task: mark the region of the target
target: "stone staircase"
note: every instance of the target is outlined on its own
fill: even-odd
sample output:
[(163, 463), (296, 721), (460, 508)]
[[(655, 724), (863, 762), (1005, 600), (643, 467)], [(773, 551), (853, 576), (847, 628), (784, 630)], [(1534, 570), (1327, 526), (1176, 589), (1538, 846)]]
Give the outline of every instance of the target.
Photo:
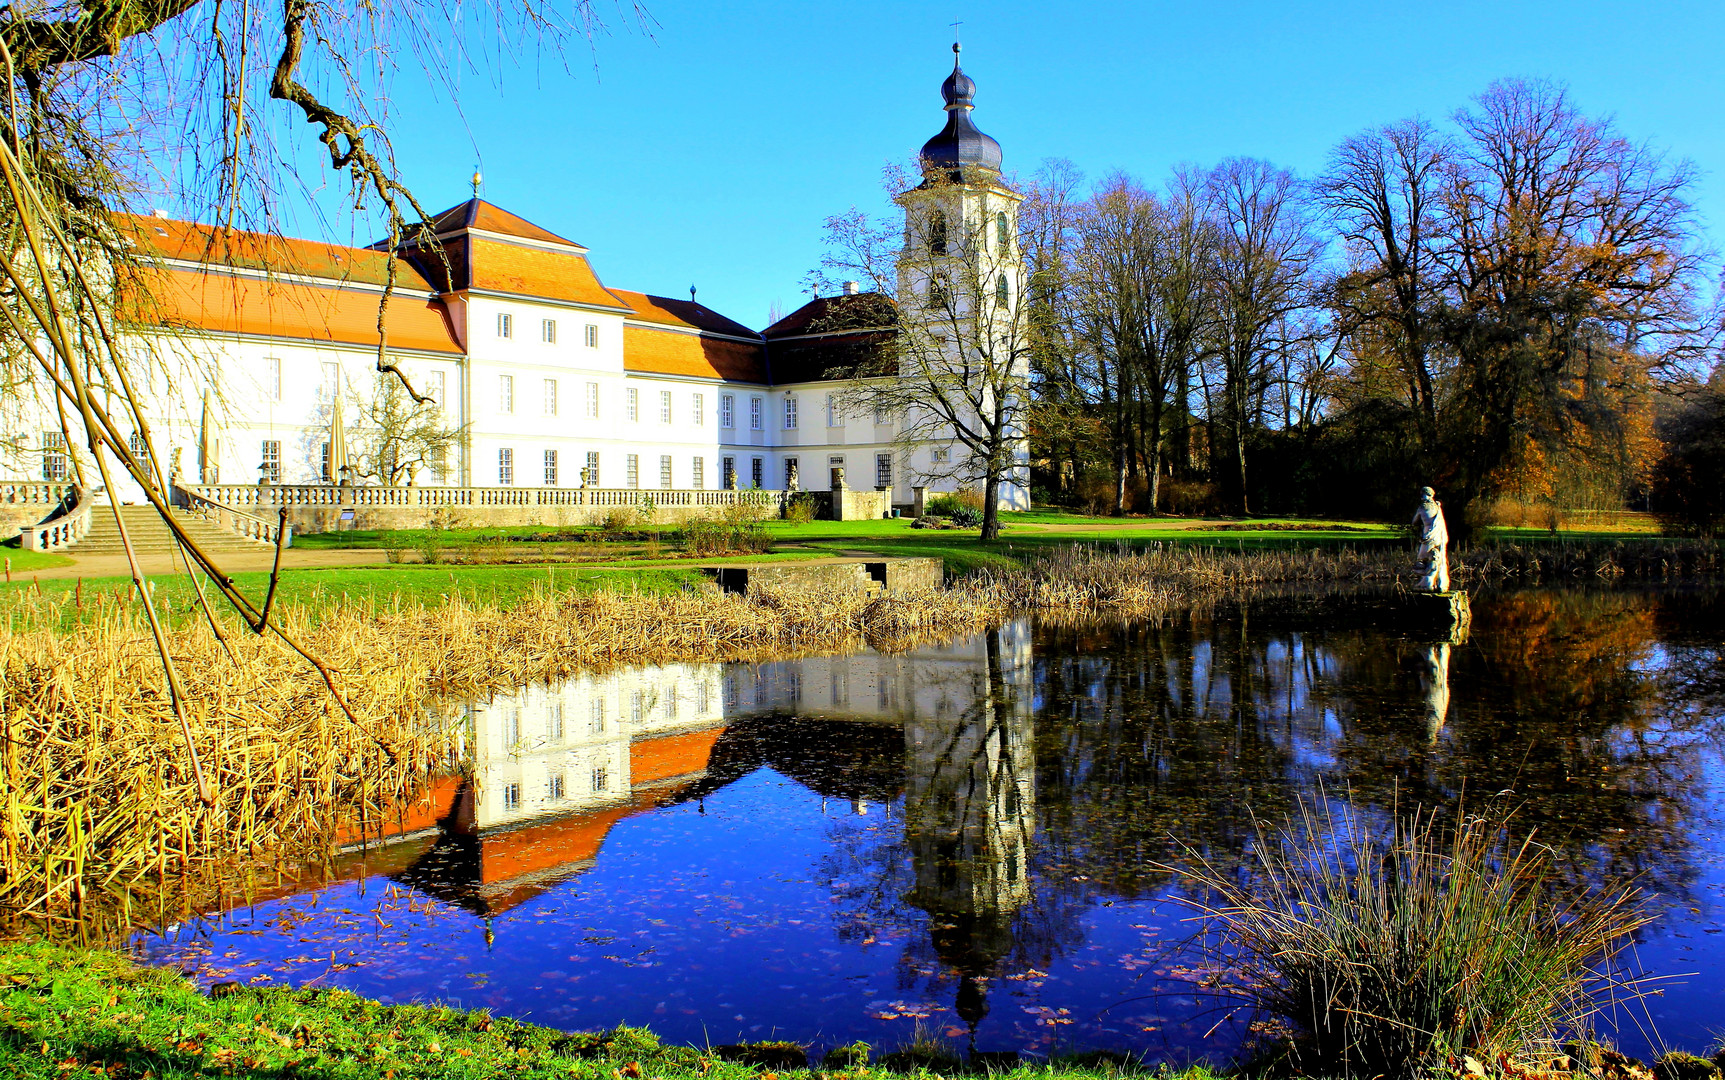
[[(175, 519), (198, 546), (210, 555), (268, 553), (273, 546), (247, 539), (211, 525), (200, 514), (175, 508)], [(174, 547), (171, 532), (152, 507), (145, 505), (119, 507), (134, 549), (141, 557), (170, 555)], [(96, 506), (93, 510), (89, 532), (69, 551), (79, 556), (123, 556), (125, 552), (111, 506)]]

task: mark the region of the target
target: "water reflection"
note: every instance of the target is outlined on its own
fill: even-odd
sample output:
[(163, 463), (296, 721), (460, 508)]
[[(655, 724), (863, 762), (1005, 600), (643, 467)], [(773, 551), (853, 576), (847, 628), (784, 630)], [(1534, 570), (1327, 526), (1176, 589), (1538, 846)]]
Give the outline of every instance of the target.
[[(1718, 836), (1725, 677), (1718, 596), (1538, 592), (1479, 599), (1470, 639), (1432, 640), (1353, 620), (1336, 604), (1281, 601), (1159, 624), (1082, 629), (1009, 626), (935, 649), (748, 665), (684, 665), (611, 673), (464, 703), (471, 761), (465, 782), (435, 790), (431, 810), (341, 869), (346, 878), (142, 942), (152, 960), (202, 963), (205, 976), (333, 983), (392, 999), (442, 998), (577, 1028), (637, 1021), (678, 1040), (789, 1037), (826, 1045), (859, 1037), (891, 1045), (917, 1020), (984, 1049), (1120, 1046), (1172, 1058), (1229, 1052), (1243, 1034), (1206, 988), (1164, 866), (1193, 850), (1220, 864), (1243, 858), (1257, 818), (1279, 818), (1317, 790), (1446, 814), (1501, 800), (1559, 850), (1572, 876), (1634, 875), (1672, 909), (1641, 945), (1641, 960), (1665, 971), (1704, 970), (1701, 981), (1662, 1000), (1664, 1035), (1699, 1045), (1724, 999), (1725, 956), (1713, 905), (1725, 889)], [(365, 911), (380, 927), (355, 931)]]

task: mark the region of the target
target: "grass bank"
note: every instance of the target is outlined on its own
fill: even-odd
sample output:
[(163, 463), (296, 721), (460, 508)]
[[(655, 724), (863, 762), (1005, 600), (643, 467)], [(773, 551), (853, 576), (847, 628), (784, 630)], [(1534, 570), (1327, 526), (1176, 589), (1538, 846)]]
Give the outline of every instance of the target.
[[(962, 1072), (962, 1062), (929, 1054), (879, 1054), (855, 1047), (842, 1048), (819, 1071), (792, 1064), (803, 1052), (784, 1043), (714, 1049), (666, 1046), (644, 1028), (573, 1034), (473, 1011), (421, 1006), (388, 1006), (342, 991), (241, 989), (209, 997), (174, 972), (137, 968), (117, 954), (30, 944), (0, 946), (0, 1074), (16, 1080), (52, 1080), (91, 1075), (122, 1078), (263, 1077), (476, 1080), (495, 1077), (606, 1080), (690, 1077), (705, 1080), (757, 1080), (762, 1077), (892, 1080), (899, 1076)], [(1004, 1066), (989, 1073), (1004, 1080), (1104, 1080), (1121, 1075), (1122, 1067), (1092, 1059)], [(1160, 1076), (1210, 1080), (1207, 1070), (1193, 1069)]]

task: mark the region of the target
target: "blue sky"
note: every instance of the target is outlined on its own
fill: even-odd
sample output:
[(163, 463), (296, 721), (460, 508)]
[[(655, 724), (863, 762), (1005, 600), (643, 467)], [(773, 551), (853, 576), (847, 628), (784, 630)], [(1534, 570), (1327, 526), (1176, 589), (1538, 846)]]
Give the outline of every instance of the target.
[(1363, 128), (1418, 113), (1442, 119), (1499, 76), (1545, 76), (1566, 82), (1583, 110), (1615, 116), (1623, 132), (1693, 160), (1704, 171), (1697, 202), (1716, 245), (1725, 218), (1725, 3), (1370, 3), (908, 3), (717, 3), (712, 0), (649, 0), (652, 34), (622, 28), (568, 59), (533, 58), (460, 73), (460, 115), (407, 66), (394, 80), (391, 130), (404, 179), (437, 210), (463, 199), (476, 159), (484, 166), (486, 198), (591, 248), (594, 264), (607, 284), (678, 297), (694, 283), (703, 302), (751, 326), (762, 326), (773, 302), (788, 312), (803, 301), (803, 276), (819, 262), (823, 218), (855, 205), (882, 212), (881, 167), (907, 158), (943, 124), (938, 87), (950, 66), (951, 20), (961, 18), (966, 71), (978, 82), (976, 122), (1002, 143), (1008, 171), (1032, 172), (1043, 158), (1067, 157), (1092, 177), (1120, 168), (1154, 183), (1180, 162), (1208, 164), (1231, 154), (1262, 157), (1310, 175), (1338, 140)]

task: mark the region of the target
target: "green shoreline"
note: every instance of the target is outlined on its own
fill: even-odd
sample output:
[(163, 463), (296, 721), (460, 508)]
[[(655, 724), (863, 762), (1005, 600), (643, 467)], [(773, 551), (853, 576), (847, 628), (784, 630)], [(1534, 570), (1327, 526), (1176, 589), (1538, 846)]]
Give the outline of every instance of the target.
[[(571, 1033), (472, 1011), (437, 1006), (385, 1005), (345, 991), (242, 988), (224, 983), (225, 993), (206, 994), (174, 971), (140, 967), (116, 952), (17, 942), (0, 946), (0, 1077), (34, 1080), (96, 1075), (119, 1078), (276, 1077), (414, 1080), (418, 1078), (575, 1077), (599, 1080), (670, 1080), (681, 1077), (728, 1080), (763, 1077), (821, 1077), (827, 1080), (879, 1080), (967, 1071), (958, 1060), (909, 1050), (866, 1064), (855, 1047), (838, 1048), (817, 1070), (788, 1064), (802, 1049), (781, 1042), (705, 1049), (664, 1045), (647, 1029), (619, 1028), (609, 1032)], [(1000, 1063), (986, 1071), (1000, 1078), (1098, 1080), (1138, 1071), (1123, 1055), (1099, 1053), (1048, 1062)], [(1217, 1074), (1197, 1066), (1178, 1073), (1158, 1070), (1157, 1077), (1210, 1080)]]

